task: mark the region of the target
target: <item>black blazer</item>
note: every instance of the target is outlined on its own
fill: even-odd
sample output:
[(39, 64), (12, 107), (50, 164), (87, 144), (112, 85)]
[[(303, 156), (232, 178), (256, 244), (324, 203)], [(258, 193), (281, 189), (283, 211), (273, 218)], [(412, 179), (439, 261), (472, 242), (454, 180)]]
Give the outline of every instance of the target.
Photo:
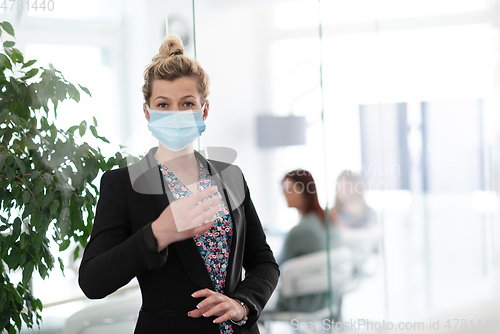
[[(219, 334), (219, 325), (212, 322), (215, 317), (193, 319), (187, 316), (187, 312), (194, 309), (201, 299), (190, 297), (193, 292), (204, 288), (215, 289), (193, 238), (171, 244), (160, 253), (150, 243), (154, 239), (150, 225), (174, 198), (162, 176), (154, 158), (157, 148), (153, 148), (142, 160), (127, 167), (108, 171), (102, 176), (100, 195), (90, 240), (85, 250), (79, 273), (79, 284), (86, 296), (92, 299), (103, 298), (128, 283), (132, 278), (137, 277), (141, 289), (143, 302), (134, 333), (210, 333)], [(225, 294), (245, 302), (250, 311), (247, 323), (240, 327), (233, 324), (234, 333), (258, 333), (256, 321), (276, 286), (279, 274), (278, 265), (266, 241), (266, 237), (251, 199), (248, 187), (241, 171), (237, 166), (217, 161), (207, 160), (195, 150), (195, 155), (210, 172), (231, 214), (233, 223), (233, 235), (226, 277)], [(242, 280), (242, 267), (246, 271)]]

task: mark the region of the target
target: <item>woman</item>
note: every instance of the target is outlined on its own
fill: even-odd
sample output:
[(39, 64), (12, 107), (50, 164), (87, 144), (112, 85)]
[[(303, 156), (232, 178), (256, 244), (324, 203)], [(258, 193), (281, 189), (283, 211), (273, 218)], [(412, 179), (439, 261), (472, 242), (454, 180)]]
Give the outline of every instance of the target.
[[(199, 64), (183, 55), (184, 50), (180, 38), (168, 36), (144, 74), (144, 112), (150, 130), (159, 141), (159, 147), (151, 149), (141, 161), (128, 167), (105, 172), (101, 180), (101, 190), (90, 241), (86, 247), (79, 273), (79, 285), (89, 298), (103, 298), (126, 284), (136, 276), (139, 282), (143, 301), (134, 333), (258, 333), (256, 320), (277, 284), (279, 272), (251, 199), (249, 190), (238, 166), (207, 160), (193, 148), (193, 142), (205, 129), (204, 121), (208, 116), (209, 78)], [(246, 270), (242, 281), (242, 268)]]
[[(325, 225), (324, 220), (325, 214), (318, 201), (316, 187), (313, 177), (308, 171), (302, 170), (295, 170), (286, 174), (282, 181), (283, 192), (287, 201), (288, 207), (292, 207), (298, 210), (300, 217), (299, 223), (290, 230), (286, 237), (278, 262), (280, 265), (284, 262), (290, 259), (311, 253), (326, 250)], [(328, 294), (315, 294), (297, 298), (293, 311), (306, 312), (316, 311), (326, 306), (328, 299)], [(277, 305), (278, 311), (285, 311), (291, 310), (291, 301), (280, 296)]]
[(355, 174), (349, 170), (343, 170), (337, 179), (336, 190), (336, 195), (334, 207), (330, 211), (330, 218), (333, 225), (340, 228), (348, 228), (357, 229), (374, 227), (376, 224), (376, 214), (374, 210), (367, 205), (364, 199), (365, 184), (359, 174)]

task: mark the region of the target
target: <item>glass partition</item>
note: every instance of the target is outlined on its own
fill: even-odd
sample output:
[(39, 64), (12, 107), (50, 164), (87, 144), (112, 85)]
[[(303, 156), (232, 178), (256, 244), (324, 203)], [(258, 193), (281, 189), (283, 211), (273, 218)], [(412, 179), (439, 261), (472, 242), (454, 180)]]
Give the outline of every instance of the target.
[[(449, 1), (423, 2), (358, 1), (354, 2), (322, 1), (321, 5), (311, 1), (285, 1), (262, 3), (213, 1), (210, 5), (196, 2), (196, 26), (198, 59), (208, 69), (213, 81), (211, 101), (211, 129), (218, 129), (203, 138), (206, 145), (227, 145), (237, 150), (239, 162), (251, 187), (252, 195), (274, 251), (279, 256), (286, 233), (301, 220), (297, 210), (288, 207), (279, 185), (286, 173), (299, 168), (309, 170), (316, 181), (321, 205), (331, 209), (336, 202), (337, 178), (345, 169), (361, 174), (365, 202), (376, 212), (377, 247), (365, 264), (368, 272), (359, 281), (357, 287), (344, 295), (342, 310), (343, 319), (372, 319), (376, 321), (417, 321), (442, 311), (459, 308), (459, 299), (466, 295), (486, 293), (490, 287), (484, 283), (490, 279), (494, 256), (493, 233), (496, 220), (496, 194), (490, 144), (485, 137), (493, 131), (485, 122), (499, 112), (494, 108), (493, 77), (495, 52), (492, 47), (491, 4), (487, 2), (462, 1), (453, 5)], [(256, 128), (259, 115), (304, 116), (307, 124), (305, 145), (259, 148)], [(341, 229), (332, 225), (333, 238), (348, 238), (353, 229)], [(321, 41), (318, 32), (320, 13), (323, 25), (323, 35)], [(320, 65), (322, 65), (323, 91), (320, 86)], [(322, 98), (325, 108), (322, 120)]]

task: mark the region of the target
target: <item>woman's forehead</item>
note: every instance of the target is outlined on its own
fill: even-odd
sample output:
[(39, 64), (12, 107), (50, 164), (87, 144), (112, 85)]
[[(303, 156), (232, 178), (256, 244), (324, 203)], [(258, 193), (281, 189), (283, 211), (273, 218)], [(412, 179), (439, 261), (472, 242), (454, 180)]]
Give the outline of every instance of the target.
[(189, 96), (199, 99), (200, 95), (198, 89), (196, 80), (192, 78), (187, 77), (183, 77), (172, 81), (159, 79), (154, 80), (152, 86), (152, 97), (153, 99), (158, 96), (162, 96), (169, 99), (180, 99)]

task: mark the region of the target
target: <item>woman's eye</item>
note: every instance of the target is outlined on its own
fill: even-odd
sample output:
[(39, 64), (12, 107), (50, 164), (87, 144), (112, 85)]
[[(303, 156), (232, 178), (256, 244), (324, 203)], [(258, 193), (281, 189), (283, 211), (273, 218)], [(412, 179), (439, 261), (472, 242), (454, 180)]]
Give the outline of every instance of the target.
[(167, 104), (165, 103), (160, 103), (156, 106), (162, 108), (163, 108), (167, 107)]
[(195, 104), (191, 102), (185, 102), (184, 105), (188, 107), (194, 106)]

